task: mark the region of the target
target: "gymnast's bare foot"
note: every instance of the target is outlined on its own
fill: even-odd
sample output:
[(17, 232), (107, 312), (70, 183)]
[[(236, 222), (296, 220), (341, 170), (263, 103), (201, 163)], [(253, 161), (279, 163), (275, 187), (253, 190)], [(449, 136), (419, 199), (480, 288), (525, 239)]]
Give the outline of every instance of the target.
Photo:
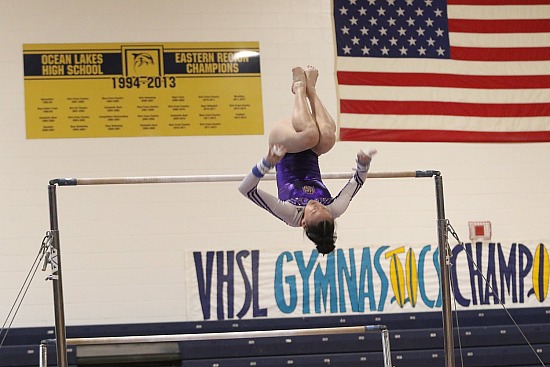
[(307, 80), (306, 83), (306, 92), (308, 95), (317, 93), (316, 92), (316, 84), (318, 76), (318, 69), (310, 65), (309, 64), (306, 68), (305, 72)]
[(293, 77), (293, 81), (291, 89), (293, 94), (295, 94), (297, 90), (306, 88), (306, 75), (304, 71), (301, 67), (294, 67), (292, 70)]

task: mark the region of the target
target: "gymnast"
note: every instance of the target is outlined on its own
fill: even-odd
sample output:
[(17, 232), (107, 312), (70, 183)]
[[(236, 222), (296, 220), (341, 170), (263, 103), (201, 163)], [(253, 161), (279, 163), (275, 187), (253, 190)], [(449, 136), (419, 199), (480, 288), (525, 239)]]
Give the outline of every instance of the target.
[[(322, 181), (319, 165), (318, 156), (328, 152), (336, 143), (336, 124), (315, 91), (319, 71), (311, 66), (304, 68), (298, 67), (292, 68), (292, 91), (295, 96), (291, 118), (282, 120), (276, 123), (269, 136), (269, 148), (267, 156), (261, 160), (243, 180), (238, 187), (240, 192), (257, 205), (292, 227), (303, 227), (305, 234), (316, 246), (319, 253), (328, 254), (334, 250), (336, 238), (334, 220), (344, 213), (353, 197), (363, 185), (373, 156), (377, 150), (359, 151), (356, 159), (357, 167), (353, 176), (336, 197), (332, 197), (329, 191)], [(256, 187), (262, 177), (276, 165), (278, 198)]]

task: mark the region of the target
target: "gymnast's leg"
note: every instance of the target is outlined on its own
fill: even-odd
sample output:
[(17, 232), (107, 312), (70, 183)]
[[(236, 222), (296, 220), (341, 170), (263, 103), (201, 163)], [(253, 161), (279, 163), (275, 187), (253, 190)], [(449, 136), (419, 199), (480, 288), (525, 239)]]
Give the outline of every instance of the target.
[(292, 114), (290, 119), (282, 120), (276, 123), (269, 136), (269, 146), (280, 145), (285, 147), (287, 152), (291, 153), (295, 153), (311, 149), (319, 144), (319, 130), (316, 122), (310, 111), (306, 91), (306, 73), (301, 67), (295, 67), (292, 71), (293, 76), (292, 91), (295, 95)]
[(331, 117), (323, 103), (317, 94), (316, 89), (316, 83), (318, 76), (318, 69), (308, 65), (305, 71), (306, 75), (306, 94), (310, 104), (313, 117), (318, 127), (319, 133), (319, 142), (312, 150), (318, 155), (326, 153), (335, 145), (336, 139), (336, 125), (332, 117)]

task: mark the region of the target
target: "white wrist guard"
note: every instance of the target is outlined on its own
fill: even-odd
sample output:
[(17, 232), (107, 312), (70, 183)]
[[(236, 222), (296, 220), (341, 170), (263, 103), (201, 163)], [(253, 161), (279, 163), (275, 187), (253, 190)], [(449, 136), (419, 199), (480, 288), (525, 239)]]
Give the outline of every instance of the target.
[(262, 177), (267, 173), (273, 168), (266, 159), (267, 158), (264, 158), (256, 164), (257, 165), (253, 167), (253, 170), (254, 174), (258, 177)]

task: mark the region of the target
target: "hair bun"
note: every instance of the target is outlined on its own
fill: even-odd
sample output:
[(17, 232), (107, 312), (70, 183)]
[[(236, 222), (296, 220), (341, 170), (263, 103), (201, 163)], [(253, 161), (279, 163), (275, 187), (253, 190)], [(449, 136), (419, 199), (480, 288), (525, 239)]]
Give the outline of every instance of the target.
[(318, 252), (323, 254), (323, 255), (331, 253), (335, 249), (335, 245), (336, 237), (334, 233), (334, 221), (325, 220), (313, 225), (308, 225), (305, 232), (307, 237), (316, 244), (316, 248)]

